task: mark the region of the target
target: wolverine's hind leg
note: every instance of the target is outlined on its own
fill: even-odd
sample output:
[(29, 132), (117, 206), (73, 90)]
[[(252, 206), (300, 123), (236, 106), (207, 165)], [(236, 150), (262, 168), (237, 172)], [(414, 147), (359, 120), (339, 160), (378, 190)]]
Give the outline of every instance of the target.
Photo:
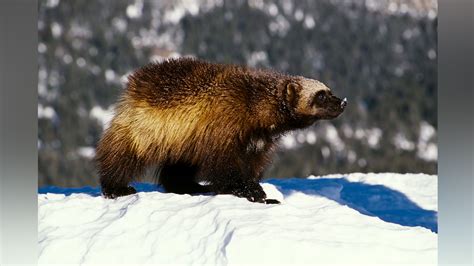
[(96, 159), (100, 179), (100, 183), (103, 195), (108, 198), (115, 198), (136, 193), (136, 190), (132, 187), (128, 185), (133, 179), (140, 176), (143, 172), (145, 168), (145, 162), (139, 156), (134, 153), (132, 149), (128, 149), (123, 147), (118, 147), (110, 148), (111, 144), (103, 142), (99, 146), (97, 150)]
[(198, 169), (198, 167), (183, 163), (176, 163), (174, 164), (165, 164), (162, 168), (159, 177), (159, 181), (166, 191), (169, 192), (179, 194), (188, 194), (205, 193), (210, 192), (207, 186), (199, 185), (195, 180)]

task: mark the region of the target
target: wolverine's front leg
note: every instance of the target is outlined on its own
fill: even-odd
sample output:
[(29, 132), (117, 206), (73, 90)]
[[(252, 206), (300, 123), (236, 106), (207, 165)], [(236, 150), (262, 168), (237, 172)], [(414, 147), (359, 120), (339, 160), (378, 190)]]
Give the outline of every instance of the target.
[(211, 187), (212, 191), (218, 194), (231, 194), (236, 196), (245, 198), (252, 202), (267, 203), (280, 203), (275, 200), (266, 200), (266, 194), (259, 183), (257, 178), (251, 175), (252, 171), (241, 161), (234, 159), (227, 159), (227, 160), (214, 163), (215, 164), (208, 164), (203, 167), (203, 173), (211, 183)]
[(259, 183), (248, 180), (236, 180), (236, 181), (222, 188), (223, 189), (218, 189), (218, 193), (223, 194), (231, 194), (240, 197), (247, 198), (249, 201), (254, 202), (264, 203), (266, 198), (266, 194), (263, 190)]

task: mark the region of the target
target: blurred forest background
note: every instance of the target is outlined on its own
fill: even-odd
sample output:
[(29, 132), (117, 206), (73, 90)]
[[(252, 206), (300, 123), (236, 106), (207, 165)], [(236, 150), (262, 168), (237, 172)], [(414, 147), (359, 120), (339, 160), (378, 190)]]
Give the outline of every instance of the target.
[(135, 69), (153, 60), (163, 60), (170, 57), (193, 56), (215, 62), (235, 63), (261, 68), (270, 68), (287, 73), (305, 76), (323, 81), (339, 96), (348, 98), (349, 104), (343, 115), (335, 120), (319, 122), (309, 129), (292, 133), (282, 138), (280, 147), (265, 177), (305, 177), (311, 174), (318, 175), (353, 172), (419, 172), (436, 174), (437, 167), (437, 0), (279, 0), (275, 1), (255, 0), (239, 0), (115, 1), (107, 0), (79, 1), (39, 0), (38, 40), (39, 59), (38, 114), (39, 186), (50, 185), (70, 187), (99, 184), (93, 161), (94, 148), (113, 111), (113, 105), (126, 83), (126, 77)]

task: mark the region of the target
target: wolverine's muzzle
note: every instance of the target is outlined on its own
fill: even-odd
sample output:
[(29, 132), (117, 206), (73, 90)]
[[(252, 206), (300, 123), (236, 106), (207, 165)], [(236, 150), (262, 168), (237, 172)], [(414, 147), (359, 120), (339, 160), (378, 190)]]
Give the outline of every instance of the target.
[[(335, 118), (341, 114), (345, 109), (347, 105), (347, 98), (341, 99), (335, 96), (331, 95), (328, 96), (328, 97), (320, 99), (320, 106), (322, 107), (320, 111), (318, 116), (322, 119), (331, 119)], [(324, 101), (321, 100), (324, 99)]]

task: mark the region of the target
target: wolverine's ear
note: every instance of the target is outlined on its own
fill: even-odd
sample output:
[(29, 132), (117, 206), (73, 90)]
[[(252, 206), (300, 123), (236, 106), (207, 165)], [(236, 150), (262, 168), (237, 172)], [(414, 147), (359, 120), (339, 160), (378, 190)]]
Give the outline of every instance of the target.
[(298, 89), (298, 84), (295, 83), (290, 81), (286, 85), (284, 92), (286, 100), (290, 105), (294, 106), (296, 102)]

